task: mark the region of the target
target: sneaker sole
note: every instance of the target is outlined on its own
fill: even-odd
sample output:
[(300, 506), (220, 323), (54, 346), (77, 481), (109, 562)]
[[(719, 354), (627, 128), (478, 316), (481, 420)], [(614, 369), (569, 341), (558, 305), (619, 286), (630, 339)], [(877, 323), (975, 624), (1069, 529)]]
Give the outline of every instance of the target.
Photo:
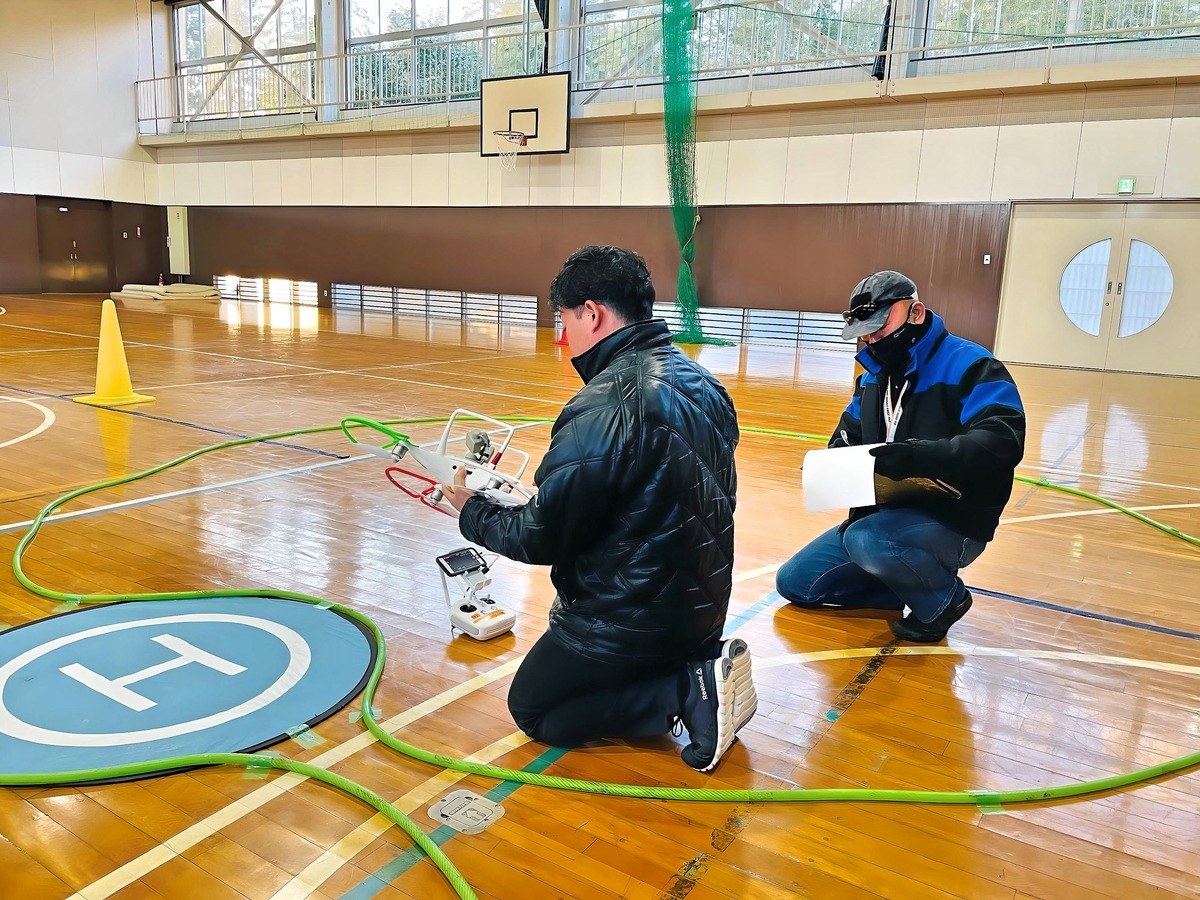
[(730, 677), (733, 686), (732, 695), (733, 700), (732, 709), (735, 734), (754, 716), (757, 709), (758, 700), (753, 681), (751, 656), (746, 642), (741, 639), (733, 639), (722, 643), (722, 657), (731, 660), (732, 670)]
[(722, 644), (722, 655), (714, 672), (718, 697), (718, 729), (716, 747), (712, 760), (698, 771), (709, 772), (714, 768), (733, 743), (739, 730), (752, 718), (757, 708), (757, 696), (753, 685), (750, 653), (745, 642), (738, 638)]

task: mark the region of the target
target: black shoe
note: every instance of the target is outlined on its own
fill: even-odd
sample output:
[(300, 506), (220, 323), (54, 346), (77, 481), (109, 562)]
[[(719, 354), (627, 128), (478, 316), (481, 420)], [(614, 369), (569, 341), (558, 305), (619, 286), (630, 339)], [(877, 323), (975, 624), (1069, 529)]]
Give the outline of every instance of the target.
[(722, 732), (732, 729), (722, 729), (721, 720), (728, 717), (728, 710), (722, 708), (720, 693), (722, 682), (728, 683), (728, 677), (732, 670), (732, 661), (723, 656), (715, 660), (708, 660), (691, 663), (687, 666), (688, 688), (680, 716), (691, 740), (682, 752), (683, 761), (691, 767), (700, 771), (709, 771), (732, 740), (731, 734), (722, 748)]
[(971, 607), (973, 602), (971, 593), (965, 590), (963, 596), (957, 603), (949, 604), (935, 619), (928, 623), (920, 622), (912, 612), (891, 624), (891, 631), (898, 638), (911, 642), (930, 643), (939, 642), (945, 638), (951, 626), (963, 617)]

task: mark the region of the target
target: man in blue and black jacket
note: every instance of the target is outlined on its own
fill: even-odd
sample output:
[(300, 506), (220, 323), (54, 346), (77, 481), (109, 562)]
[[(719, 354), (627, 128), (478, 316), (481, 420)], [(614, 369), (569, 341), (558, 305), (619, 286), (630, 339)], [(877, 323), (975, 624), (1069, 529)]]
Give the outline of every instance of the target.
[(890, 626), (897, 638), (919, 642), (937, 642), (969, 610), (973, 600), (957, 572), (975, 560), (993, 537), (1003, 508), (1011, 495), (1014, 472), (1024, 453), (1025, 417), (1020, 395), (1006, 368), (983, 347), (949, 333), (942, 319), (920, 302), (915, 283), (896, 271), (882, 271), (865, 278), (853, 290), (842, 339), (863, 339), (866, 345), (856, 358), (865, 370), (828, 446), (871, 445), (877, 474), (900, 483), (879, 506), (851, 509), (847, 521), (811, 542), (781, 568), (776, 579), (780, 594), (798, 606), (809, 608), (911, 610)]

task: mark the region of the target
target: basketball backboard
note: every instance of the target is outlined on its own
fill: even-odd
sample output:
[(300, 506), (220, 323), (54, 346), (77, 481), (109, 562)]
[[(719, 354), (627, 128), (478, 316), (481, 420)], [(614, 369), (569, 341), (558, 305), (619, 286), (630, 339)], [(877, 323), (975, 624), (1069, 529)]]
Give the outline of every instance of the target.
[[(499, 156), (515, 151), (517, 155), (569, 153), (569, 118), (570, 72), (539, 75), (481, 79), (481, 132), (480, 137), (481, 157)], [(517, 132), (525, 135), (524, 144), (503, 137)]]

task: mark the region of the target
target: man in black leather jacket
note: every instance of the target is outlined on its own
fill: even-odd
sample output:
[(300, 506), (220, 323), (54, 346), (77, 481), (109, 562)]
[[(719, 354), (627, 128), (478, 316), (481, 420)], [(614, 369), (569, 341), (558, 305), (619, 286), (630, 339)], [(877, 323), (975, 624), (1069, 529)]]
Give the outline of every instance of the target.
[(748, 650), (742, 640), (721, 641), (731, 590), (734, 542), (736, 414), (729, 395), (712, 375), (673, 346), (665, 321), (651, 319), (654, 290), (643, 259), (629, 250), (590, 246), (571, 255), (551, 285), (550, 302), (559, 312), (584, 386), (565, 406), (553, 427), (550, 446), (533, 478), (539, 493), (523, 507), (503, 506), (457, 485), (447, 496), (460, 512), (460, 529), (467, 539), (520, 562), (548, 566), (557, 594), (546, 631), (530, 651), (514, 678), (507, 702), (516, 723), (534, 739), (557, 746), (575, 746), (601, 738), (642, 738), (666, 734), (680, 721), (692, 740), (683, 752), (684, 761), (702, 772), (713, 768), (756, 707)]

